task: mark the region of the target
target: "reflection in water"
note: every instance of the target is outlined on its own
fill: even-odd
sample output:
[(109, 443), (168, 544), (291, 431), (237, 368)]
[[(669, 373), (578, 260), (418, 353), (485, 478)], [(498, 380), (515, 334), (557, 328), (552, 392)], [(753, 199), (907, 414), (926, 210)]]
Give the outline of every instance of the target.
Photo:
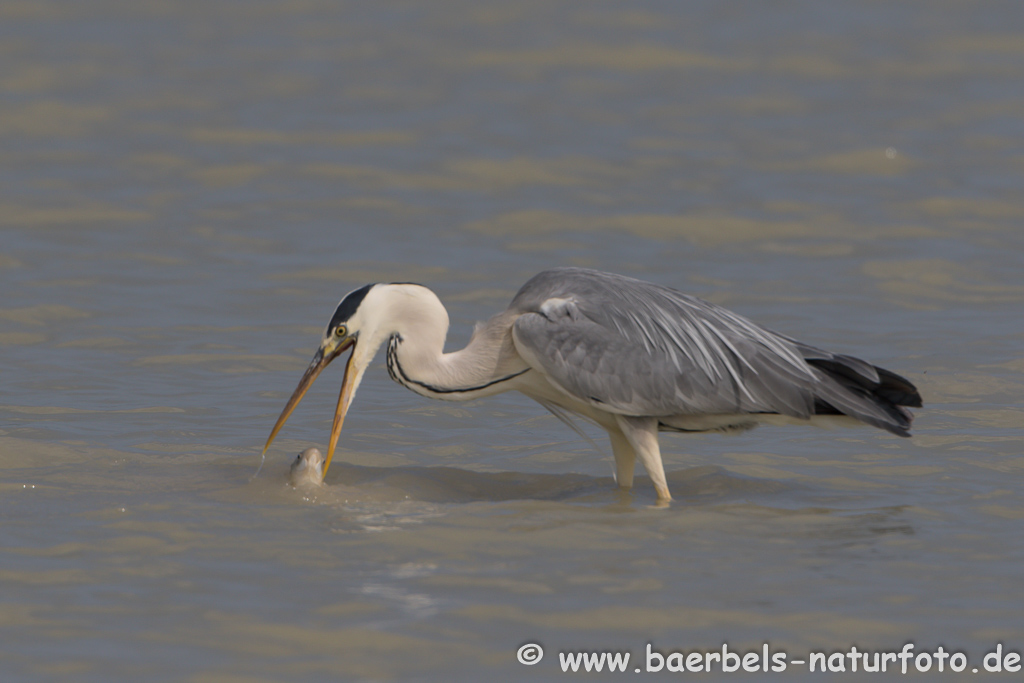
[[(590, 502), (607, 502), (632, 499), (635, 493), (618, 490), (613, 477), (597, 477), (579, 474), (549, 474), (510, 472), (488, 473), (441, 466), (384, 468), (337, 463), (328, 480), (330, 485), (344, 487), (345, 493), (355, 495), (356, 490), (365, 491), (368, 500), (415, 500), (444, 503), (464, 503), (476, 501), (538, 500)], [(707, 466), (669, 472), (667, 478), (669, 484), (679, 491), (680, 502), (684, 504), (693, 499), (722, 501), (744, 496), (767, 495), (785, 490), (786, 484), (734, 475), (719, 467)], [(644, 488), (650, 483), (647, 477), (637, 476), (638, 487)], [(653, 494), (636, 496), (642, 500), (653, 499)]]

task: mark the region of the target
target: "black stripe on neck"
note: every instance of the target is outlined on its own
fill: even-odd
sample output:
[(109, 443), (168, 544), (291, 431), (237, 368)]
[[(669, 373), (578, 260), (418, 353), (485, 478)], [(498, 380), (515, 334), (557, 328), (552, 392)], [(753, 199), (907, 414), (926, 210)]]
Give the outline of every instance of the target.
[(450, 388), (438, 387), (412, 379), (407, 375), (401, 365), (397, 355), (397, 350), (400, 339), (392, 336), (387, 355), (389, 373), (394, 380), (411, 389), (413, 385), (420, 387), (431, 393), (442, 394), (450, 394), (467, 393), (481, 390), (509, 380), (528, 372), (530, 368), (476, 386), (460, 388)]

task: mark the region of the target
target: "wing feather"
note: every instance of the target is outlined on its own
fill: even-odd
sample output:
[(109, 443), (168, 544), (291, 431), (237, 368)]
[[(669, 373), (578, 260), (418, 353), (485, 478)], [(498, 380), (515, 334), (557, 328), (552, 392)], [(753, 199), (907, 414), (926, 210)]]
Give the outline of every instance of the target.
[(512, 335), (519, 353), (561, 390), (582, 401), (622, 415), (647, 416), (754, 413), (776, 413), (807, 419), (821, 404), (901, 434), (909, 427), (908, 412), (890, 405), (880, 407), (871, 387), (882, 386), (887, 395), (920, 399), (912, 385), (897, 375), (878, 369), (862, 360), (826, 352), (760, 327), (735, 313), (669, 288), (621, 276), (578, 268), (562, 268), (542, 272), (525, 284), (510, 306), (518, 314)]

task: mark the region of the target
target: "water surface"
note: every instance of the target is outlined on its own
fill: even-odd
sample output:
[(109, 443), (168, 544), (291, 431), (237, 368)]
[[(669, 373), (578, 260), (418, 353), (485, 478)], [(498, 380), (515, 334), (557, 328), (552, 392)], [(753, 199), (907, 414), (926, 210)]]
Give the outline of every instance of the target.
[[(746, 3), (244, 2), (0, 3), (0, 277), (0, 373), (0, 667), (4, 681), (134, 681), (549, 680), (560, 677), (558, 651), (710, 650), (823, 652), (944, 648), (965, 652), (974, 667), (997, 644), (1021, 651), (1021, 478), (1024, 474), (1024, 199), (1024, 17), (1015, 2)], [(281, 434), (254, 482), (261, 447), (343, 293), (371, 281), (418, 281), (434, 289), (450, 309), (454, 349), (539, 269), (565, 263), (613, 270), (697, 294), (808, 343), (867, 358), (918, 383), (926, 402), (909, 441), (872, 429), (766, 428), (735, 436), (662, 437), (674, 505), (658, 510), (646, 477), (627, 495), (613, 487), (610, 447), (586, 425), (599, 450), (524, 397), (507, 395), (466, 405), (426, 401), (391, 382), (379, 358), (362, 385), (325, 488), (294, 490), (286, 482), (294, 454), (327, 438), (341, 370), (326, 371)], [(531, 669), (516, 662), (516, 650), (531, 641), (548, 653)]]

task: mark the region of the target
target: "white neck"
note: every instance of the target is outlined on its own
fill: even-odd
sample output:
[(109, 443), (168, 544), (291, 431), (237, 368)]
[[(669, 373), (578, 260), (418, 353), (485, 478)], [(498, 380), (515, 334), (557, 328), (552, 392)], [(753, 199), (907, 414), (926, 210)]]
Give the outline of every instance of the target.
[(388, 343), (388, 370), (394, 380), (422, 395), (449, 400), (465, 400), (501, 392), (513, 387), (506, 385), (511, 377), (528, 369), (513, 349), (510, 330), (514, 318), (502, 313), (476, 329), (468, 345), (460, 351), (443, 353), (449, 324), (449, 317), (443, 305), (433, 292), (419, 285), (398, 284), (394, 285), (376, 285), (367, 295), (353, 321), (355, 328), (361, 330), (356, 352), (363, 356), (358, 362), (368, 364), (384, 341)]

